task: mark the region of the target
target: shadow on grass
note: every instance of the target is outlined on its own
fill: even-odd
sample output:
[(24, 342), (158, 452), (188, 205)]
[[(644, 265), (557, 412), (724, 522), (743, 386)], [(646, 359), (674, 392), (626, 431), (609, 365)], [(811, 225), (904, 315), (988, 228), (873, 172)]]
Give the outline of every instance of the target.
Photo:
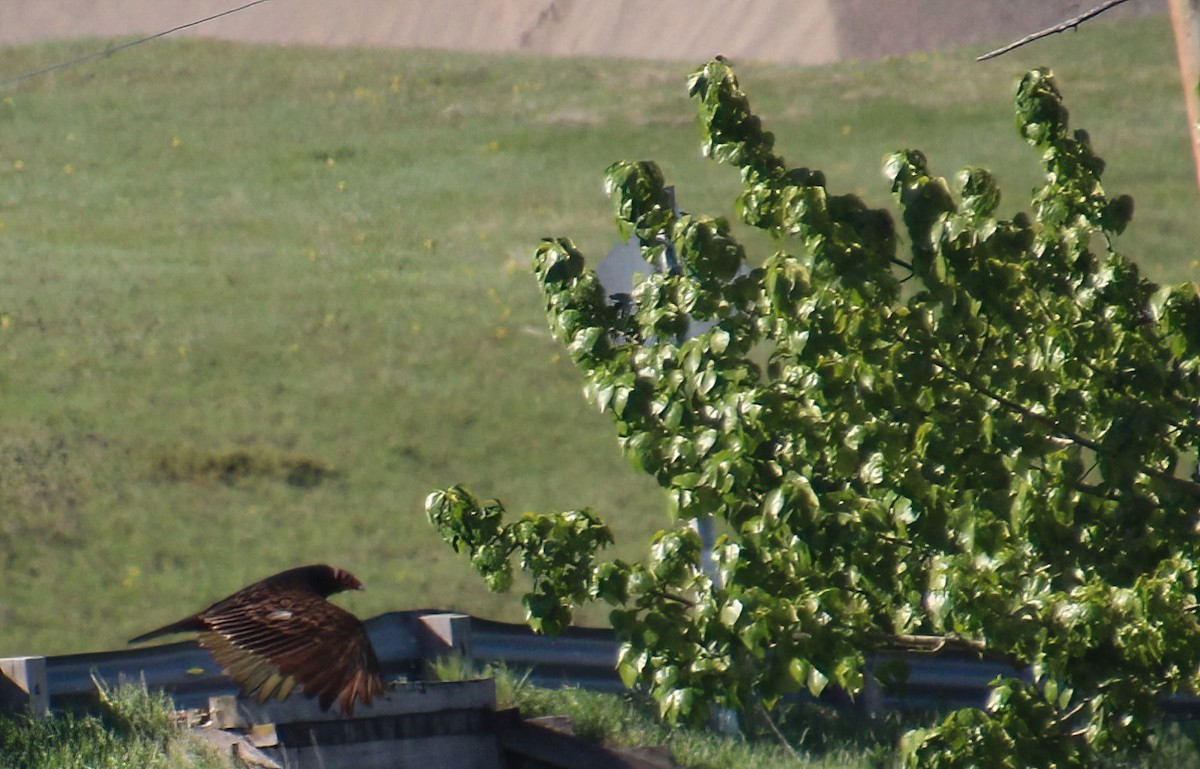
[(246, 479), (257, 478), (281, 481), (298, 488), (313, 488), (330, 479), (337, 477), (337, 472), (320, 458), (298, 455), (277, 453), (264, 449), (238, 449), (223, 451), (209, 451), (186, 448), (161, 452), (153, 463), (156, 478), (170, 482), (199, 483), (218, 481), (230, 485)]

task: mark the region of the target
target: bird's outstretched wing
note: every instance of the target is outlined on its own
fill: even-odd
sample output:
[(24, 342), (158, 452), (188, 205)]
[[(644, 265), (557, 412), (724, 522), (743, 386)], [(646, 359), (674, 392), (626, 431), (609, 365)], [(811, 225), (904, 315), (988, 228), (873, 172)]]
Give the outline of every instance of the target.
[(354, 615), (312, 593), (299, 590), (275, 590), (264, 584), (237, 594), (209, 608), (200, 615), (207, 629), (199, 633), (199, 642), (208, 649), (247, 696), (255, 696), (260, 702), (272, 697), (285, 698), (299, 685), (306, 696), (318, 698), (321, 707), (326, 710), (336, 701), (344, 713), (352, 714), (356, 701), (368, 704), (384, 691), (379, 665), (364, 627)]

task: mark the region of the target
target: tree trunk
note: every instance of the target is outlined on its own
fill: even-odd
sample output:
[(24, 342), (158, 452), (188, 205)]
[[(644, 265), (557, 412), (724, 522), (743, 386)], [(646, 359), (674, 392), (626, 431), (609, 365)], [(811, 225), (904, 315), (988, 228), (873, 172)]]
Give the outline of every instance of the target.
[(1196, 167), (1198, 185), (1200, 185), (1200, 0), (1170, 0), (1170, 9), (1175, 35), (1182, 80), (1184, 86), (1190, 138)]

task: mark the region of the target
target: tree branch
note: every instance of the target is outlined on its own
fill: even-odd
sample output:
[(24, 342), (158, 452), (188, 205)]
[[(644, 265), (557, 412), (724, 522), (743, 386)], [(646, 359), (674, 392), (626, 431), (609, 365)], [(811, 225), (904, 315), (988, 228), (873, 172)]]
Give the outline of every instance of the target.
[(679, 603), (689, 608), (693, 608), (696, 606), (695, 602), (683, 597), (675, 595), (659, 589), (655, 589), (647, 592), (646, 594)]
[(1068, 430), (1059, 425), (1051, 418), (1036, 412), (1012, 400), (977, 383), (968, 375), (947, 364), (939, 359), (935, 358), (932, 363), (979, 394), (1002, 405), (1007, 409), (1026, 418), (1040, 423), (1051, 429), (1056, 435), (1078, 445), (1099, 453), (1101, 447), (1097, 442)]
[(910, 539), (904, 539), (884, 533), (879, 533), (877, 536), (883, 541), (900, 546), (915, 550), (917, 549), (917, 545)]
[(760, 716), (764, 721), (778, 742), (794, 761), (800, 764), (803, 760), (796, 750), (785, 737), (770, 714), (760, 701), (758, 705)]
[(1090, 700), (1085, 698), (1069, 710), (1061, 714), (1056, 721), (1056, 725), (1062, 726), (1066, 726), (1069, 721), (1081, 713), (1087, 706), (1091, 704)]
[(1084, 22), (1106, 11), (1127, 1), (1128, 0), (1106, 0), (1106, 1), (1086, 12), (1056, 25), (1031, 34), (1021, 39), (977, 57), (977, 61), (983, 61), (997, 57), (1042, 38), (1063, 32), (1069, 29), (1075, 29)]
[(1005, 663), (1018, 670), (1028, 667), (1028, 662), (1013, 655), (991, 649), (983, 642), (954, 635), (942, 636), (907, 634), (894, 634), (882, 637), (883, 645), (887, 648), (912, 652), (934, 654), (945, 651), (956, 651), (976, 654), (981, 658)]
[(1071, 484), (1071, 488), (1084, 494), (1108, 501), (1115, 502), (1120, 502), (1120, 496), (1110, 491), (1106, 490), (1095, 484), (1089, 484), (1077, 480)]
[[(1062, 427), (1053, 419), (1030, 409), (973, 381), (971, 377), (940, 360), (935, 358), (931, 362), (936, 366), (981, 395), (995, 401), (1009, 410), (1033, 421), (1038, 422), (1050, 428), (1058, 437), (1101, 454), (1102, 448), (1098, 442)], [(1150, 467), (1142, 466), (1139, 471), (1146, 476), (1156, 479), (1172, 487), (1176, 490), (1194, 497), (1200, 497), (1200, 483), (1177, 477), (1170, 473)]]

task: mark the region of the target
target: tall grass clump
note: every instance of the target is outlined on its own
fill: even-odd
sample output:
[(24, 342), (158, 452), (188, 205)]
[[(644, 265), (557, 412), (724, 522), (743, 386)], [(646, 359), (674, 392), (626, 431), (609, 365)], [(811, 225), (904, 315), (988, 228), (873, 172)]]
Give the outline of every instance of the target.
[(171, 700), (161, 692), (151, 694), (142, 686), (124, 685), (111, 689), (100, 687), (100, 708), (94, 713), (57, 713), (44, 717), (28, 715), (0, 717), (0, 769), (189, 769), (231, 769), (232, 765), (208, 746), (189, 734), (177, 721)]

